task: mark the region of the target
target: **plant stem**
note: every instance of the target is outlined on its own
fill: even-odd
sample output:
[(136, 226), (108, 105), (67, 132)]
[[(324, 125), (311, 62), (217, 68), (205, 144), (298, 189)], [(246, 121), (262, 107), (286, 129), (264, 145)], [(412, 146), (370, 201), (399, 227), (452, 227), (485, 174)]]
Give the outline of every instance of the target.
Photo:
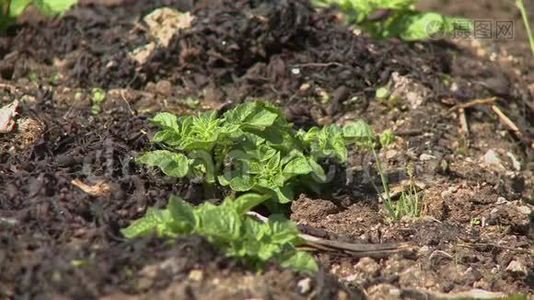
[(391, 216), (395, 217), (394, 215), (394, 211), (392, 207), (392, 204), (389, 190), (389, 186), (387, 178), (382, 168), (381, 161), (375, 149), (373, 147), (372, 152), (375, 159), (378, 171), (380, 175), (383, 188), (386, 195), (385, 204), (386, 208), (390, 214)]
[(533, 55), (534, 55), (534, 36), (532, 33), (530, 25), (528, 18), (528, 15), (523, 0), (516, 0), (516, 5), (520, 12), (526, 29), (529, 40), (531, 50)]

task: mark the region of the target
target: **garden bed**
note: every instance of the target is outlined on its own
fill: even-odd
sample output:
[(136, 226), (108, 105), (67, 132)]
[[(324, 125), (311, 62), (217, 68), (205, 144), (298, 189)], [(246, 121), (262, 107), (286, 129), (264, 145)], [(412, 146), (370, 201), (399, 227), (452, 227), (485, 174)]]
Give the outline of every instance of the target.
[[(194, 299), (284, 298), (353, 299), (407, 299), (456, 295), (475, 289), (507, 294), (534, 294), (533, 148), (534, 144), (534, 63), (512, 4), (504, 10), (494, 10), (490, 1), (478, 11), (466, 6), (464, 17), (506, 18), (516, 20), (516, 38), (510, 42), (472, 40), (412, 42), (373, 39), (343, 26), (335, 10), (314, 10), (307, 1), (198, 1), (122, 1), (82, 4), (56, 20), (43, 20), (29, 14), (0, 41), (0, 106), (19, 100), (17, 124), (12, 131), (0, 134), (0, 298), (15, 299)], [(149, 119), (158, 111), (189, 115), (205, 110), (227, 111), (232, 105), (258, 98), (277, 104), (297, 129), (365, 119), (377, 131), (392, 129), (397, 137), (393, 146), (381, 152), (392, 189), (400, 189), (408, 178), (406, 168), (413, 168), (422, 201), (422, 217), (391, 221), (373, 186), (381, 184), (379, 176), (370, 166), (374, 159), (352, 148), (344, 174), (320, 194), (303, 194), (288, 207), (288, 215), (305, 232), (334, 240), (367, 243), (407, 242), (414, 249), (409, 253), (373, 258), (323, 251), (314, 252), (321, 270), (311, 277), (270, 264), (262, 274), (232, 259), (200, 237), (185, 237), (171, 242), (153, 237), (127, 240), (119, 232), (152, 206), (163, 207), (171, 194), (177, 194), (196, 205), (210, 198), (198, 183), (168, 178), (162, 172), (134, 163), (133, 158), (154, 147), (149, 141), (155, 130)], [(163, 42), (142, 17), (163, 6), (191, 13), (170, 26), (178, 32)], [(394, 101), (376, 99), (376, 89), (386, 86), (395, 94)], [(441, 11), (443, 7), (428, 0), (424, 5)], [(106, 95), (104, 103), (95, 103), (99, 92)], [(448, 11), (460, 16), (463, 10)], [(478, 99), (485, 104), (471, 105)]]

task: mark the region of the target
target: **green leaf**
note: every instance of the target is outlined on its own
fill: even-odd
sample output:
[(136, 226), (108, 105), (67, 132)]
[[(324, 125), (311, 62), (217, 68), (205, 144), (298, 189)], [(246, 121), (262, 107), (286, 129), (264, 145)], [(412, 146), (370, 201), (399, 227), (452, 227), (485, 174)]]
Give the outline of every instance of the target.
[(269, 111), (264, 109), (260, 111), (252, 117), (252, 119), (246, 123), (247, 125), (262, 128), (262, 129), (269, 126), (273, 125), (273, 124), (278, 117), (278, 114)]
[(164, 210), (160, 210), (152, 208), (148, 208), (146, 215), (142, 218), (136, 221), (126, 228), (122, 229), (121, 232), (126, 238), (132, 238), (144, 236), (148, 235), (154, 232), (161, 236), (167, 235), (172, 237), (172, 234), (169, 229), (169, 224), (172, 220), (168, 211)]
[(256, 206), (262, 203), (270, 198), (270, 196), (265, 194), (247, 193), (240, 196), (233, 201), (233, 204), (237, 212), (241, 214), (245, 213), (249, 211)]
[(197, 233), (207, 237), (211, 240), (218, 242), (222, 242), (231, 240), (235, 240), (239, 238), (241, 234), (241, 226), (242, 218), (235, 210), (231, 209), (227, 206), (216, 206), (210, 203), (205, 203), (196, 210), (196, 217), (197, 221), (196, 229)]
[(381, 133), (379, 138), (381, 146), (384, 148), (385, 148), (390, 145), (395, 141), (395, 137), (393, 131), (390, 129), (388, 129)]
[(21, 15), (26, 8), (31, 4), (32, 0), (11, 0), (10, 4), (9, 5), (9, 16), (13, 17), (17, 17)]
[(307, 159), (304, 155), (301, 155), (293, 159), (286, 164), (283, 169), (283, 172), (287, 180), (288, 179), (297, 175), (304, 175), (313, 172), (313, 170), (309, 163)]
[(282, 267), (290, 268), (300, 272), (311, 274), (316, 273), (319, 269), (317, 263), (313, 257), (309, 254), (305, 252), (295, 252), (292, 256), (280, 262)]
[(179, 127), (178, 122), (178, 117), (172, 114), (167, 112), (162, 112), (164, 113), (160, 113), (156, 114), (152, 120), (153, 123), (161, 127), (165, 127), (170, 128), (177, 130), (178, 130)]
[(425, 40), (431, 38), (440, 32), (445, 27), (445, 20), (441, 14), (429, 12), (425, 13), (413, 12), (402, 15), (399, 19), (390, 25), (399, 32), (398, 36), (405, 41)]
[(181, 235), (196, 234), (201, 235), (216, 246), (222, 249), (228, 256), (232, 256), (242, 260), (255, 267), (261, 267), (270, 261), (275, 261), (286, 267), (292, 268), (298, 271), (309, 273), (316, 271), (317, 267), (312, 257), (296, 250), (296, 246), (302, 243), (296, 224), (286, 219), (281, 215), (274, 215), (270, 217), (267, 223), (261, 223), (243, 213), (266, 199), (265, 195), (249, 193), (242, 196), (235, 200), (228, 198), (219, 206), (207, 203), (194, 207), (186, 203), (178, 197), (172, 196), (166, 210), (148, 209), (146, 215), (121, 231), (128, 239), (156, 232), (160, 236), (173, 238)]
[(150, 166), (155, 167), (159, 167), (162, 171), (165, 174), (172, 177), (176, 177), (180, 178), (185, 177), (188, 173), (190, 160), (184, 155), (180, 153), (177, 153), (166, 150), (157, 150), (155, 151), (147, 152), (142, 155), (135, 160), (138, 162)]
[(272, 243), (281, 244), (287, 244), (289, 243), (296, 244), (301, 241), (298, 236), (299, 232), (296, 226), (296, 224), (286, 219), (281, 215), (275, 215), (270, 216), (268, 224), (271, 230), (270, 235), (270, 239)]
[(64, 12), (68, 10), (78, 2), (78, 0), (33, 0), (33, 2), (39, 9), (42, 13), (48, 16), (52, 16), (63, 13)]
[(321, 183), (325, 183), (327, 178), (324, 170), (316, 161), (310, 158), (309, 157), (308, 161), (313, 173), (312, 173), (315, 177), (315, 179), (319, 181)]
[(388, 88), (384, 86), (377, 89), (375, 93), (375, 98), (380, 99), (378, 100), (383, 100), (387, 99), (390, 95), (390, 92)]
[(179, 197), (175, 196), (171, 196), (168, 203), (167, 210), (169, 211), (173, 221), (173, 230), (177, 233), (183, 234), (191, 232), (195, 226), (196, 220), (194, 214), (194, 208), (189, 204), (184, 201)]
[(294, 197), (294, 196), (293, 192), (289, 186), (285, 186), (281, 188), (277, 188), (273, 189), (277, 198), (280, 203), (288, 203), (292, 201)]
[(356, 145), (362, 148), (369, 150), (374, 148), (376, 141), (376, 135), (373, 129), (364, 121), (360, 120), (360, 121), (353, 123), (346, 124), (343, 128), (343, 136), (350, 142), (356, 143)]
[(241, 176), (232, 178), (229, 183), (230, 187), (235, 191), (242, 192), (247, 191), (253, 188), (254, 184), (252, 178), (248, 175), (243, 175)]

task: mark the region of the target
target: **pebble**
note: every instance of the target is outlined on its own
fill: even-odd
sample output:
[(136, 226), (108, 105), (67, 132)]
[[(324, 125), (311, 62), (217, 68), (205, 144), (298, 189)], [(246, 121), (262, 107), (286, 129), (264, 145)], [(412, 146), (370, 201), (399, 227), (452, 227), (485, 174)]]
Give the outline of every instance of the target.
[(305, 279), (301, 279), (297, 284), (297, 288), (300, 294), (306, 294), (310, 292), (311, 290), (311, 279), (309, 278), (303, 278)]
[(422, 161), (428, 161), (436, 159), (436, 157), (432, 155), (424, 153), (420, 155), (419, 160)]
[(499, 197), (498, 198), (496, 204), (500, 205), (505, 204), (509, 201), (505, 198), (501, 196)]
[(532, 211), (532, 209), (530, 207), (526, 206), (519, 206), (518, 205), (517, 210), (523, 214), (528, 215), (530, 215)]
[(193, 270), (189, 273), (188, 278), (190, 279), (198, 282), (202, 281), (203, 277), (203, 272), (200, 270)]
[(520, 262), (516, 260), (512, 260), (509, 264), (506, 269), (506, 271), (517, 274), (518, 275), (522, 275), (522, 276), (526, 275), (528, 271), (526, 266), (524, 265)]
[(369, 257), (362, 257), (354, 267), (357, 270), (362, 272), (366, 274), (366, 276), (375, 276), (379, 275), (381, 269), (379, 264), (373, 259)]
[(487, 166), (491, 167), (495, 167), (500, 169), (503, 170), (505, 169), (500, 158), (498, 154), (495, 150), (491, 149), (489, 149), (484, 155), (482, 158), (482, 163)]

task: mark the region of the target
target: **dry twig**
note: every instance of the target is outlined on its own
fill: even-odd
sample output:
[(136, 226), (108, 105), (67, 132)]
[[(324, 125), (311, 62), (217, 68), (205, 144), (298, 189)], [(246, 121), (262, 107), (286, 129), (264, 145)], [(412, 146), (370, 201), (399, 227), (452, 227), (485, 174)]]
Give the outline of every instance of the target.
[[(414, 247), (407, 243), (397, 243), (375, 244), (352, 243), (332, 240), (321, 238), (307, 234), (302, 233), (298, 236), (306, 242), (301, 248), (309, 250), (314, 250), (345, 253), (357, 257), (366, 257), (381, 258), (396, 254), (408, 254), (414, 252)], [(251, 216), (262, 222), (267, 222), (267, 218), (255, 212), (248, 212), (247, 215)]]

